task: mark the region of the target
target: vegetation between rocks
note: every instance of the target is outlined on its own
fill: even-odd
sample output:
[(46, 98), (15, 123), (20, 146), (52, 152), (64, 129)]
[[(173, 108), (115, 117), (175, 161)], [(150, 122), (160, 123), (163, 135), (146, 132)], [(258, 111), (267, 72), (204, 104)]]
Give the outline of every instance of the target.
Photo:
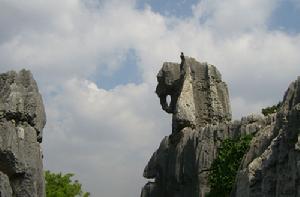
[(61, 173), (53, 173), (49, 171), (45, 171), (46, 192), (46, 197), (89, 197), (91, 193), (87, 192), (83, 192), (81, 187), (83, 186), (78, 182), (78, 180), (72, 181), (71, 178), (75, 175), (70, 173), (64, 175)]
[(264, 116), (266, 116), (270, 114), (274, 113), (278, 111), (281, 105), (281, 102), (278, 103), (278, 104), (268, 107), (262, 109), (261, 111)]
[(219, 149), (217, 157), (213, 162), (211, 167), (209, 176), (208, 180), (211, 187), (211, 190), (207, 197), (229, 197), (235, 180), (236, 174), (241, 162), (244, 155), (249, 148), (250, 142), (252, 138), (251, 134), (246, 136), (235, 139), (227, 139), (223, 141)]

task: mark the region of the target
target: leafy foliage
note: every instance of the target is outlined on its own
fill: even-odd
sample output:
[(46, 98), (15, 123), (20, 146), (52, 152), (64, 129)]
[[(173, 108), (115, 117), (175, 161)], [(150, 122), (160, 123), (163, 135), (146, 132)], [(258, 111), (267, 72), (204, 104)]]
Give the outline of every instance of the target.
[(226, 197), (230, 196), (230, 193), (235, 180), (236, 174), (242, 159), (244, 155), (249, 148), (250, 142), (253, 136), (249, 135), (248, 136), (242, 137), (238, 139), (227, 139), (223, 141), (219, 149), (217, 157), (213, 162), (211, 167), (208, 181), (211, 187), (211, 190), (207, 197)]
[(281, 102), (279, 102), (279, 103), (270, 107), (263, 108), (262, 110), (262, 114), (265, 116), (268, 116), (266, 115), (270, 114), (274, 113), (278, 111), (281, 105)]
[(77, 180), (73, 181), (70, 179), (75, 175), (70, 173), (63, 175), (60, 173), (56, 174), (49, 171), (45, 171), (46, 189), (46, 196), (49, 197), (73, 197), (77, 196), (84, 197), (89, 197), (90, 193), (86, 192), (82, 192), (81, 185)]

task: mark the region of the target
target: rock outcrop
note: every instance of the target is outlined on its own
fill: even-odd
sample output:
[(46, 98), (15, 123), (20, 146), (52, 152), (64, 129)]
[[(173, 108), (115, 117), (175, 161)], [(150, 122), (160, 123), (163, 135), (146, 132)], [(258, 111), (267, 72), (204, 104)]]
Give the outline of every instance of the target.
[(12, 71), (2, 74), (0, 74), (0, 197), (7, 197), (13, 196), (18, 197), (44, 197), (45, 195), (44, 181), (42, 161), (42, 156), (40, 144), (42, 141), (42, 133), (46, 120), (42, 98), (38, 90), (37, 85), (30, 72), (26, 70), (21, 70), (19, 73)]
[[(219, 122), (226, 122), (231, 120), (231, 112), (228, 91), (226, 83), (222, 81), (220, 72), (216, 68), (215, 66), (204, 63), (199, 63), (193, 58), (186, 57), (184, 61), (180, 64), (167, 62), (163, 64), (162, 68), (157, 75), (158, 84), (156, 90), (157, 95), (159, 96), (162, 107), (166, 112), (173, 114), (173, 132), (177, 132), (186, 127), (199, 128), (208, 124), (215, 124)], [(171, 100), (169, 104), (167, 103), (166, 96), (170, 96)]]
[(261, 196), (266, 197), (300, 197), (300, 76), (298, 79), (290, 85), (284, 97), (279, 111), (271, 116), (272, 121), (271, 124), (266, 127), (261, 128), (256, 134), (251, 143), (250, 148), (244, 158), (237, 175), (235, 185), (231, 196), (236, 197), (257, 197)]
[[(168, 113), (172, 113), (172, 134), (163, 139), (158, 149), (152, 156), (144, 170), (143, 176), (148, 179), (154, 179), (154, 181), (149, 181), (142, 189), (141, 197), (204, 197), (210, 190), (208, 179), (209, 172), (211, 165), (218, 153), (218, 148), (223, 140), (229, 138), (235, 138), (250, 134), (254, 136), (251, 142), (250, 148), (243, 160), (237, 175), (231, 196), (235, 197), (260, 196), (300, 196), (300, 151), (300, 79), (291, 84), (284, 98), (280, 111), (276, 114), (269, 115), (265, 118), (261, 115), (251, 115), (244, 117), (239, 121), (231, 121), (231, 114), (229, 98), (227, 87), (216, 67), (205, 63), (199, 63), (194, 58), (185, 57), (181, 64), (165, 62), (157, 77), (158, 81), (156, 92), (159, 97), (163, 109)], [(170, 96), (171, 100), (168, 104), (166, 97)]]
[[(198, 62), (194, 59), (186, 56), (184, 61), (180, 64), (172, 63), (164, 63), (162, 68), (159, 72), (157, 77), (158, 81), (156, 92), (160, 99), (162, 107), (166, 112), (173, 114), (172, 127), (172, 135), (165, 137), (161, 143), (159, 148), (152, 156), (144, 171), (144, 177), (150, 179), (155, 179), (155, 181), (147, 183), (142, 191), (141, 197), (195, 197), (203, 196), (209, 191), (209, 187), (207, 179), (208, 171), (212, 162), (216, 156), (217, 148), (222, 140), (229, 137), (233, 137), (230, 131), (233, 130), (235, 125), (230, 125), (231, 115), (228, 92), (226, 84), (221, 80), (221, 75), (215, 66)], [(171, 98), (169, 105), (165, 98), (169, 95)]]

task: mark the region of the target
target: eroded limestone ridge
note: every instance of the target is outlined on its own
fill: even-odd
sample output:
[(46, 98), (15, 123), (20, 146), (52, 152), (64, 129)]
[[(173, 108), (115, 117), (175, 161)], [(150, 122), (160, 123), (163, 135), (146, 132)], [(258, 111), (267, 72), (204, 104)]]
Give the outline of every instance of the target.
[(7, 197), (13, 196), (18, 197), (44, 197), (45, 193), (42, 160), (42, 154), (40, 144), (42, 141), (42, 133), (46, 120), (43, 102), (36, 83), (29, 70), (22, 70), (19, 72), (11, 71), (0, 75), (0, 197)]
[(250, 145), (250, 148), (243, 160), (237, 175), (235, 184), (231, 196), (236, 197), (250, 197), (254, 196), (273, 197), (300, 197), (300, 76), (296, 81), (292, 82), (286, 92), (282, 102), (280, 110), (275, 114), (272, 115), (273, 123), (268, 126), (261, 128), (256, 134)]
[[(217, 157), (218, 148), (223, 140), (227, 138), (235, 138), (250, 134), (254, 136), (251, 142), (250, 148), (244, 157), (242, 164), (238, 172), (231, 196), (245, 197), (256, 196), (278, 197), (289, 196), (296, 197), (300, 196), (300, 107), (300, 78), (291, 84), (285, 95), (279, 112), (265, 117), (261, 115), (250, 115), (238, 120), (231, 122), (231, 115), (229, 98), (226, 84), (222, 81), (221, 76), (216, 67), (205, 63), (201, 63), (192, 58), (184, 57), (180, 64), (172, 63), (164, 63), (157, 76), (158, 82), (156, 92), (159, 97), (163, 110), (173, 115), (172, 127), (172, 133), (163, 139), (158, 149), (152, 156), (144, 170), (143, 176), (148, 179), (154, 179), (154, 181), (149, 181), (142, 189), (141, 197), (204, 197), (210, 190), (208, 179), (209, 172), (212, 162)], [(166, 99), (168, 95), (172, 98), (169, 104)]]

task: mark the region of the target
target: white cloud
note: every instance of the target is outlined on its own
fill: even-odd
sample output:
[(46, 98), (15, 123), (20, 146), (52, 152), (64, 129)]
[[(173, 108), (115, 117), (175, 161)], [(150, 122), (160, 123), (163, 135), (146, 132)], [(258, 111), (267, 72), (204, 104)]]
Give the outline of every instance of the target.
[[(31, 69), (38, 81), (45, 100), (48, 119), (44, 137), (45, 167), (59, 171), (74, 172), (83, 183), (86, 188), (97, 196), (127, 197), (139, 195), (140, 187), (146, 182), (142, 177), (142, 170), (150, 156), (164, 135), (170, 134), (171, 118), (160, 109), (159, 102), (154, 93), (156, 82), (155, 76), (164, 61), (179, 61), (180, 50), (200, 60), (215, 64), (220, 70), (229, 86), (234, 116), (236, 118), (252, 112), (260, 112), (260, 107), (279, 102), (290, 81), (294, 80), (300, 72), (300, 34), (291, 35), (281, 31), (270, 31), (266, 26), (274, 8), (278, 5), (277, 1), (246, 0), (242, 1), (234, 0), (227, 1), (203, 0), (193, 8), (194, 17), (182, 19), (174, 17), (170, 18), (153, 12), (149, 6), (144, 10), (136, 10), (134, 0), (119, 1), (73, 0), (62, 1), (56, 0), (41, 2), (37, 0), (19, 1), (15, 0), (0, 0), (0, 70), (5, 70), (26, 67)], [(112, 74), (121, 67), (127, 53), (132, 48), (138, 58), (138, 66), (143, 76), (141, 84), (122, 84), (110, 90), (104, 90), (97, 81), (90, 81), (99, 72), (107, 72)]]
[(153, 41), (159, 38), (166, 29), (163, 17), (148, 10), (142, 12), (134, 9), (132, 4), (120, 1), (104, 2), (100, 8), (96, 10), (87, 9), (79, 0), (74, 1), (52, 1), (44, 4), (33, 1), (28, 4), (18, 4), (18, 1), (4, 1), (0, 13), (5, 20), (1, 20), (1, 25), (5, 31), (2, 33), (8, 36), (2, 36), (3, 42), (0, 46), (0, 56), (3, 68), (18, 68), (27, 66), (48, 80), (48, 76), (54, 77), (60, 82), (67, 77), (78, 76), (88, 77), (99, 67), (111, 71), (118, 69), (128, 49), (136, 47), (137, 43), (141, 43), (151, 45)]
[(222, 1), (222, 2), (215, 0), (202, 0), (193, 8), (195, 17), (200, 19), (203, 23), (205, 25), (218, 31), (216, 32), (223, 35), (230, 34), (234, 34), (259, 28), (265, 28), (266, 22), (270, 16), (276, 5), (277, 0), (266, 0), (262, 1), (258, 0), (251, 0), (253, 1), (245, 0), (244, 1), (236, 0)]
[[(62, 93), (53, 98), (47, 109), (48, 119), (47, 127), (44, 138), (44, 148), (46, 167), (56, 171), (62, 170), (66, 172), (70, 171), (76, 172), (80, 180), (83, 180), (87, 189), (93, 192), (95, 196), (99, 195), (115, 197), (124, 195), (125, 190), (127, 196), (137, 194), (142, 186), (143, 179), (141, 175), (146, 161), (150, 156), (149, 150), (154, 150), (159, 141), (163, 136), (168, 134), (169, 128), (170, 117), (163, 113), (157, 113), (160, 108), (158, 101), (154, 99), (154, 95), (147, 84), (136, 85), (132, 84), (117, 87), (113, 90), (107, 91), (99, 88), (93, 83), (85, 80), (73, 79), (66, 82), (62, 89)], [(130, 178), (130, 184), (127, 183)]]

